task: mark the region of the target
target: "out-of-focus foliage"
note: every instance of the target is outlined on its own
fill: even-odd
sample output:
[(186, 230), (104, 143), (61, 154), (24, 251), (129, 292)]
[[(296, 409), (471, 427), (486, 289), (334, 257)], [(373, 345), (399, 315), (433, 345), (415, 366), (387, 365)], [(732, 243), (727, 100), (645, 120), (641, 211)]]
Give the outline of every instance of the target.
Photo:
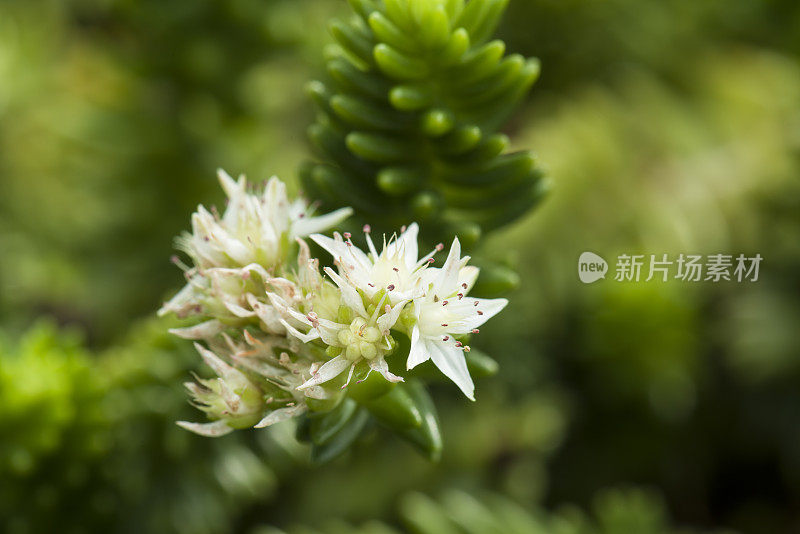
[[(573, 392), (576, 410), (571, 432), (552, 466), (554, 498), (588, 496), (592, 488), (624, 480), (646, 480), (668, 489), (672, 507), (698, 522), (728, 512), (731, 524), (748, 532), (782, 531), (796, 520), (773, 496), (759, 495), (752, 485), (776, 488), (782, 499), (795, 499), (800, 481), (796, 455), (788, 452), (797, 438), (800, 421), (793, 410), (800, 354), (789, 338), (797, 326), (798, 219), (796, 178), (800, 169), (800, 70), (796, 62), (767, 51), (735, 48), (723, 53), (701, 55), (685, 66), (684, 83), (692, 89), (688, 95), (637, 69), (619, 78), (613, 92), (593, 86), (550, 119), (529, 132), (559, 182), (550, 199), (531, 220), (498, 239), (491, 249), (502, 255), (513, 241), (527, 246), (514, 247), (525, 285), (520, 297), (512, 301), (515, 331), (528, 333), (510, 339), (502, 330), (487, 343), (509, 345), (501, 354), (517, 354), (527, 346), (536, 347), (543, 369)], [(617, 254), (670, 254), (687, 253), (761, 253), (765, 260), (758, 283), (725, 283), (649, 282), (625, 283), (612, 280)], [(576, 282), (576, 260), (583, 250), (597, 251), (612, 264), (607, 279), (589, 287)], [(501, 377), (508, 371), (509, 381), (531, 363), (511, 358), (500, 361)]]
[(399, 502), (398, 521), (402, 527), (373, 520), (357, 526), (340, 520), (331, 520), (319, 527), (293, 526), (283, 530), (271, 527), (257, 528), (253, 534), (455, 534), (667, 534), (689, 534), (694, 531), (672, 528), (666, 518), (663, 503), (657, 496), (644, 490), (616, 489), (600, 492), (594, 500), (591, 515), (585, 514), (578, 507), (566, 506), (552, 514), (539, 507), (529, 510), (504, 497), (493, 494), (472, 495), (462, 491), (452, 490), (445, 492), (438, 501), (420, 493), (405, 494)]
[(2, 437), (0, 460), (0, 511), (5, 531), (11, 534), (55, 532), (142, 532), (227, 533), (236, 514), (250, 503), (268, 498), (275, 486), (275, 475), (242, 440), (232, 439), (216, 442), (197, 440), (174, 425), (175, 415), (189, 411), (179, 384), (194, 355), (178, 345), (163, 331), (163, 322), (144, 324), (133, 330), (127, 344), (94, 358), (79, 346), (79, 336), (58, 333), (52, 325), (39, 324), (15, 342), (5, 332), (0, 350), (0, 431)]
[(43, 310), (90, 327), (93, 335), (106, 341), (134, 317), (151, 311), (155, 299), (176, 283), (176, 275), (162, 263), (171, 255), (171, 240), (183, 226), (186, 216), (199, 202), (216, 198), (214, 170), (221, 166), (267, 179), (273, 173), (291, 174), (304, 149), (294, 141), (313, 116), (301, 91), (297, 91), (311, 75), (310, 66), (320, 53), (322, 32), (305, 32), (316, 24), (322, 29), (334, 2), (240, 0), (235, 2), (138, 2), (11, 0), (0, 5), (0, 176), (0, 247), (5, 254), (0, 269), (0, 316), (14, 322)]
[[(653, 484), (663, 493), (674, 523), (730, 527), (749, 534), (792, 532), (800, 525), (799, 389), (800, 357), (795, 339), (800, 312), (800, 159), (797, 4), (795, 0), (669, 0), (655, 3), (632, 0), (512, 0), (498, 30), (509, 51), (542, 58), (542, 79), (506, 131), (520, 148), (535, 147), (552, 180), (552, 194), (534, 216), (487, 242), (483, 255), (518, 268), (522, 283), (502, 323), (483, 329), (481, 340), (500, 361), (499, 376), (483, 381), (476, 405), (437, 399), (446, 440), (443, 464), (434, 467), (382, 432), (368, 432), (352, 451), (333, 464), (312, 470), (296, 460), (307, 452), (293, 440), (292, 425), (275, 428), (253, 445), (243, 436), (212, 443), (184, 434), (171, 422), (190, 413), (178, 383), (188, 378), (194, 354), (153, 332), (122, 337), (132, 318), (153, 311), (167, 291), (183, 282), (166, 263), (171, 241), (197, 203), (219, 201), (212, 178), (216, 166), (262, 178), (278, 172), (287, 181), (308, 152), (302, 132), (314, 119), (302, 85), (321, 73), (327, 20), (349, 7), (340, 0), (209, 1), (5, 0), (0, 6), (0, 317), (5, 326), (0, 363), (1, 518), (22, 531), (49, 532), (58, 527), (117, 532), (128, 521), (133, 532), (250, 532), (254, 525), (322, 524), (334, 516), (358, 525), (372, 518), (396, 528), (397, 496), (422, 488), (434, 496), (454, 486), (477, 496), (487, 489), (552, 510), (569, 501), (587, 509), (598, 489), (622, 483)], [(761, 253), (764, 258), (760, 282), (750, 284), (620, 283), (607, 279), (587, 287), (577, 282), (575, 262), (583, 250), (593, 250), (612, 262), (618, 253)], [(116, 349), (95, 354), (44, 328), (18, 345), (19, 326), (42, 313), (87, 327), (94, 345), (123, 337)], [(219, 459), (246, 456), (237, 464), (261, 483), (220, 474)], [(638, 505), (623, 499), (618, 516), (634, 515)]]

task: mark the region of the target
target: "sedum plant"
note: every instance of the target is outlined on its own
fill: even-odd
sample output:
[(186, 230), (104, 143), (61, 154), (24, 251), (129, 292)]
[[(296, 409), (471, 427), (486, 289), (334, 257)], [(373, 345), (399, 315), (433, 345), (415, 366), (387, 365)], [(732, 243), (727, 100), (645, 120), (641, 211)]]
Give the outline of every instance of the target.
[[(196, 320), (173, 333), (195, 341), (197, 350), (217, 377), (186, 383), (195, 404), (211, 421), (179, 423), (182, 427), (206, 436), (220, 436), (245, 427), (264, 427), (298, 416), (298, 437), (311, 443), (313, 459), (324, 462), (345, 450), (373, 418), (437, 458), (442, 448), (435, 408), (420, 379), (435, 369), (454, 382), (468, 399), (475, 400), (470, 365), (477, 374), (497, 367), (493, 360), (469, 348), (469, 337), (508, 304), (504, 298), (480, 299), (469, 296), (480, 272), (461, 251), (474, 244), (483, 232), (495, 229), (525, 213), (541, 196), (541, 177), (531, 152), (506, 153), (508, 138), (495, 130), (538, 77), (538, 62), (516, 55), (506, 56), (502, 41), (489, 41), (508, 0), (352, 0), (352, 19), (334, 22), (330, 28), (338, 44), (329, 51), (329, 81), (311, 83), (310, 91), (322, 112), (309, 132), (322, 157), (302, 167), (300, 177), (315, 205), (288, 198), (285, 185), (274, 177), (262, 187), (251, 188), (243, 176), (237, 182), (220, 170), (219, 179), (229, 199), (224, 213), (200, 207), (192, 218), (192, 231), (178, 239), (178, 247), (191, 258), (191, 265), (181, 264), (188, 284), (160, 310)], [(513, 276), (496, 267), (487, 274), (482, 294), (513, 285)], [(350, 232), (322, 235), (351, 216), (364, 231), (363, 248), (356, 245)], [(330, 256), (314, 258), (306, 237)], [(445, 257), (435, 264), (445, 242), (452, 243)], [(317, 205), (334, 211), (315, 216)]]
[(308, 87), (320, 113), (308, 132), (320, 157), (302, 167), (301, 178), (307, 193), (328, 207), (354, 206), (359, 218), (382, 231), (391, 231), (411, 218), (421, 223), (422, 236), (428, 244), (449, 240), (455, 233), (466, 247), (472, 246), (484, 232), (496, 229), (526, 213), (543, 195), (542, 175), (531, 151), (508, 152), (509, 137), (496, 131), (539, 76), (539, 60), (505, 54), (505, 44), (499, 40), (489, 40), (509, 0), (349, 0), (354, 14), (349, 19), (333, 21), (330, 28), (336, 43), (327, 52), (327, 80), (314, 82)]
[[(171, 330), (177, 336), (200, 341), (195, 347), (217, 377), (186, 383), (196, 405), (212, 419), (207, 423), (179, 422), (182, 427), (206, 436), (222, 436), (242, 427), (265, 427), (296, 416), (307, 416), (300, 432), (312, 443), (315, 458), (321, 461), (336, 455), (356, 438), (370, 414), (435, 457), (441, 446), (434, 408), (423, 387), (409, 376), (408, 382), (403, 375), (429, 360), (469, 398), (474, 401), (474, 384), (468, 368), (469, 336), (479, 332), (478, 327), (506, 307), (506, 299), (478, 299), (467, 296), (479, 273), (461, 253), (459, 239), (455, 238), (441, 267), (434, 267), (435, 255), (445, 248), (441, 243), (419, 258), (417, 223), (384, 240), (379, 251), (365, 226), (367, 252), (355, 246), (349, 233), (334, 233), (332, 238), (316, 233), (351, 215), (348, 207), (317, 217), (303, 199), (289, 200), (284, 183), (274, 177), (261, 188), (251, 189), (243, 176), (236, 181), (220, 170), (219, 180), (229, 199), (223, 214), (200, 206), (192, 218), (192, 231), (179, 238), (178, 245), (192, 259), (192, 266), (182, 265), (188, 284), (159, 311), (199, 319), (195, 324)], [(337, 270), (327, 267), (320, 271), (320, 259), (311, 258), (306, 236), (328, 252)]]

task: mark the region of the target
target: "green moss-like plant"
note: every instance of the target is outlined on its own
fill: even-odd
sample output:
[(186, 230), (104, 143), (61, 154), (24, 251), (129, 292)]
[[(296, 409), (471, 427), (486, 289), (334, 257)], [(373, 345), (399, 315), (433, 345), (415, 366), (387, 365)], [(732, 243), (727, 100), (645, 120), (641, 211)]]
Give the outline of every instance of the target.
[(347, 20), (335, 20), (329, 27), (336, 42), (327, 53), (328, 80), (310, 83), (309, 91), (319, 109), (318, 119), (309, 129), (309, 135), (321, 158), (302, 166), (301, 179), (310, 197), (322, 200), (326, 207), (354, 206), (361, 220), (382, 231), (389, 231), (413, 220), (419, 221), (429, 242), (446, 241), (456, 233), (467, 246), (474, 244), (484, 232), (498, 228), (527, 212), (543, 195), (543, 180), (534, 155), (528, 151), (508, 153), (509, 138), (497, 130), (539, 76), (539, 61), (515, 54), (507, 55), (503, 41), (490, 39), (509, 0), (349, 0), (354, 14)]

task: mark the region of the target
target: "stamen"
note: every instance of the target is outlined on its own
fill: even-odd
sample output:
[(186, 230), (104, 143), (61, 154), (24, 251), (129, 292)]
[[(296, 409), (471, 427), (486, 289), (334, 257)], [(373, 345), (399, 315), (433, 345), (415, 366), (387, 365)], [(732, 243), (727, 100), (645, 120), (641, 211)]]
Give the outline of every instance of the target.
[(393, 284), (391, 284), (387, 286), (387, 288), (389, 291), (393, 291), (395, 289), (395, 285)]
[(463, 293), (458, 293), (457, 296), (460, 301), (464, 296)]
[(461, 348), (463, 345), (464, 344), (460, 341), (456, 341), (455, 344), (456, 347)]
[(473, 303), (473, 306), (477, 307), (479, 303), (480, 302), (476, 301)]
[(464, 352), (470, 352), (470, 350), (471, 350), (469, 346), (466, 346), (463, 348)]
[(345, 389), (349, 384), (352, 378), (355, 366), (355, 362), (351, 365), (350, 369), (346, 383), (341, 387), (341, 389)]
[(435, 249), (438, 253), (438, 251), (442, 251), (444, 248), (444, 247), (443, 243), (440, 243), (435, 246)]
[(483, 315), (485, 314), (481, 311), (479, 310), (478, 309), (477, 314), (482, 316)]
[(446, 323), (442, 323), (441, 326), (444, 327), (448, 327), (448, 324)]
[(446, 335), (447, 336), (444, 336), (442, 340), (446, 342), (447, 341), (451, 338), (450, 337)]
[(344, 238), (348, 240), (351, 239), (351, 235), (353, 235), (349, 232), (344, 232), (343, 235)]
[(365, 224), (363, 227), (362, 231), (366, 234), (372, 233), (371, 232), (371, 227), (369, 224)]
[(447, 299), (446, 301), (445, 299), (442, 304), (444, 306), (446, 306), (448, 303)]
[(467, 283), (463, 283), (461, 284), (463, 288), (464, 289), (466, 290), (468, 287)]
[(479, 332), (479, 329), (475, 328), (476, 329), (471, 330), (471, 333), (476, 334), (480, 333)]
[(370, 323), (375, 323), (378, 317), (380, 311), (387, 297), (388, 296), (384, 293), (381, 299), (377, 305), (375, 310), (373, 314), (370, 319)]

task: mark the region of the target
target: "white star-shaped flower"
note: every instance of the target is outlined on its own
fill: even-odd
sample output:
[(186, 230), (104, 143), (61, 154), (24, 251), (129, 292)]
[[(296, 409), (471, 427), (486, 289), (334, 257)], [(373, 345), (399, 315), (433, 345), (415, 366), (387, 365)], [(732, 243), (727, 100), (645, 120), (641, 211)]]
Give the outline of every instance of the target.
[(456, 237), (451, 247), (447, 260), (441, 269), (433, 268), (426, 270), (423, 277), (424, 293), (415, 297), (413, 301), (416, 322), (411, 331), (411, 346), (407, 363), (409, 370), (430, 359), (449, 378), (456, 384), (469, 399), (474, 400), (474, 385), (468, 370), (464, 353), (470, 349), (454, 336), (476, 333), (479, 326), (501, 311), (509, 302), (505, 299), (479, 299), (465, 296), (476, 280), (478, 272), (476, 267), (466, 266), (469, 256), (461, 257), (460, 243)]
[(326, 362), (304, 383), (298, 389), (303, 389), (319, 385), (333, 379), (349, 368), (349, 374), (345, 387), (350, 382), (356, 365), (362, 361), (368, 364), (370, 371), (377, 371), (390, 382), (398, 382), (404, 380), (390, 372), (384, 357), (395, 348), (390, 332), (409, 300), (404, 300), (392, 305), (386, 303), (386, 295), (379, 301), (372, 313), (368, 312), (361, 296), (356, 288), (330, 268), (324, 270), (338, 286), (340, 293), (340, 302), (350, 310), (352, 320), (347, 324), (324, 318), (313, 312), (303, 314), (292, 307), (280, 296), (274, 293), (268, 293), (271, 302), (277, 310), (292, 319), (310, 328), (305, 334), (299, 330), (288, 319), (282, 319), (282, 323), (289, 334), (306, 344), (319, 338), (326, 346), (338, 349), (339, 354)]
[(243, 175), (235, 182), (224, 170), (218, 170), (219, 182), (229, 199), (226, 209), (221, 217), (200, 206), (192, 218), (192, 233), (184, 238), (181, 245), (193, 258), (199, 268), (218, 267), (234, 267), (257, 263), (268, 268), (283, 261), (284, 244), (292, 242), (295, 238), (326, 230), (352, 214), (351, 208), (343, 208), (322, 216), (313, 217), (305, 200), (301, 198), (290, 201), (284, 183), (276, 177), (270, 178), (261, 194), (249, 192), (247, 181)]
[(398, 236), (384, 242), (382, 250), (379, 254), (370, 236), (369, 226), (365, 227), (366, 240), (370, 252), (366, 253), (353, 244), (349, 234), (341, 235), (335, 232), (333, 239), (316, 233), (309, 237), (332, 255), (338, 266), (340, 274), (367, 297), (371, 299), (381, 290), (386, 290), (390, 303), (395, 303), (412, 298), (418, 289), (424, 272), (434, 254), (443, 247), (439, 246), (422, 258), (418, 258), (418, 246), (417, 241), (418, 225), (414, 222)]
[[(192, 233), (179, 238), (179, 245), (194, 261), (194, 267), (187, 267), (176, 260), (185, 271), (188, 284), (158, 311), (160, 315), (172, 312), (182, 316), (201, 313), (239, 317), (253, 316), (255, 310), (251, 308), (250, 288), (261, 294), (250, 280), (255, 279), (262, 285), (268, 281), (273, 270), (285, 263), (291, 241), (329, 228), (352, 214), (351, 208), (344, 208), (314, 218), (306, 201), (301, 198), (289, 200), (285, 184), (276, 177), (270, 179), (261, 193), (251, 192), (243, 175), (236, 182), (224, 171), (218, 170), (219, 182), (229, 199), (223, 216), (199, 206), (192, 218)], [(269, 332), (280, 333), (282, 329), (273, 329)]]

